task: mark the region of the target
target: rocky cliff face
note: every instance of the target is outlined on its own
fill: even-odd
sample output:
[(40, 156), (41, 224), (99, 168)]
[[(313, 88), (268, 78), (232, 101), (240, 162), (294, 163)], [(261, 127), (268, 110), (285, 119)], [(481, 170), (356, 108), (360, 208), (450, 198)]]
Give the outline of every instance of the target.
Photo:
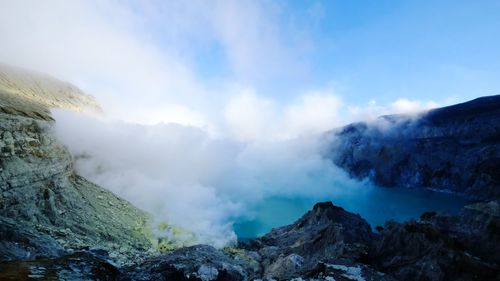
[[(19, 72), (7, 75), (3, 67), (0, 73), (0, 247), (0, 261), (25, 259), (30, 260), (43, 257), (55, 257), (81, 249), (99, 248), (105, 249), (120, 262), (126, 262), (136, 255), (142, 256), (151, 246), (149, 240), (143, 232), (148, 218), (146, 214), (109, 192), (77, 175), (73, 168), (71, 155), (55, 138), (51, 132), (52, 122), (49, 113), (49, 105), (72, 109), (95, 108), (95, 102), (88, 96), (82, 96), (70, 86), (61, 82), (48, 80), (39, 81), (30, 74), (23, 76)], [(48, 90), (51, 94), (45, 99)]]
[(500, 96), (491, 96), (452, 106), (431, 110), (419, 116), (413, 117), (397, 115), (381, 117), (373, 123), (356, 123), (331, 132), (326, 136), (332, 141), (327, 155), (334, 163), (348, 171), (353, 176), (359, 178), (369, 178), (380, 186), (398, 187), (425, 188), (462, 194), (469, 198), (487, 200), (500, 198)]

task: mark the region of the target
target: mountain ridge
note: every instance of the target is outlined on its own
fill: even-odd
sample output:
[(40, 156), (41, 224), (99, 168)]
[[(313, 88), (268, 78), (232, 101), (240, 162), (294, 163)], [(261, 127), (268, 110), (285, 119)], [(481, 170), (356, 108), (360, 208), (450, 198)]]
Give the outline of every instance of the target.
[(477, 99), (459, 104), (430, 110), (418, 116), (396, 115), (382, 116), (374, 122), (357, 122), (329, 132), (325, 136), (330, 143), (325, 156), (354, 177), (359, 179), (368, 178), (379, 186), (419, 188), (456, 193), (475, 200), (500, 199), (500, 173), (497, 168), (500, 164), (500, 95), (496, 95)]

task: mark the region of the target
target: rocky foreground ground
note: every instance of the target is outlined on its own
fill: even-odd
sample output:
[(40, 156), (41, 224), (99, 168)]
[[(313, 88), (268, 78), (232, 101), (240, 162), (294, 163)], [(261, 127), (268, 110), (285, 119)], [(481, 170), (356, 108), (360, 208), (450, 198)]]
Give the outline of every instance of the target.
[(425, 212), (420, 219), (403, 223), (390, 221), (373, 232), (365, 220), (358, 215), (346, 211), (330, 202), (318, 203), (294, 224), (274, 229), (262, 237), (242, 243), (233, 248), (217, 249), (207, 245), (198, 245), (179, 249), (165, 255), (157, 255), (128, 266), (118, 267), (104, 250), (91, 250), (79, 251), (53, 259), (40, 259), (29, 261), (15, 261), (0, 263), (0, 280), (34, 279), (61, 280), (278, 280), (336, 280), (341, 281), (358, 280), (500, 280), (500, 208), (497, 202), (482, 203), (466, 206), (460, 214), (456, 216)]
[[(497, 200), (466, 206), (460, 214), (455, 216), (430, 212), (422, 214), (421, 219), (404, 223), (390, 222), (373, 230), (364, 219), (329, 202), (319, 203), (293, 224), (274, 229), (264, 236), (222, 249), (201, 245), (180, 248), (161, 255), (148, 225), (148, 215), (113, 194), (77, 175), (74, 170), (71, 155), (55, 138), (51, 132), (53, 122), (48, 109), (53, 106), (81, 110), (86, 107), (95, 108), (95, 102), (88, 96), (81, 96), (79, 90), (64, 83), (44, 77), (16, 74), (0, 69), (0, 280), (279, 280), (432, 280), (500, 280), (500, 208)], [(478, 160), (479, 182), (490, 183), (484, 191), (496, 193), (493, 185), (496, 179), (489, 171), (496, 167)], [(496, 141), (479, 138), (479, 145), (489, 144), (480, 150), (476, 141), (470, 145), (480, 158), (486, 155), (494, 155), (492, 164), (499, 150), (487, 152)], [(346, 129), (352, 141), (357, 144), (355, 134)], [(392, 158), (390, 149), (379, 156)]]

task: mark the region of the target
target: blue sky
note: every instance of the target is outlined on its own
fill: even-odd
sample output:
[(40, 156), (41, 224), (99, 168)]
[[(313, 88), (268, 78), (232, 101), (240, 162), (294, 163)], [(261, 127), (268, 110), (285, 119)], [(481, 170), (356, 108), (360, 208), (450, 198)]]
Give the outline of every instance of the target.
[(251, 138), (259, 135), (274, 134), (281, 136), (297, 135), (306, 131), (319, 131), (361, 119), (372, 118), (380, 114), (416, 111), (431, 107), (464, 101), (480, 96), (500, 94), (500, 36), (499, 1), (243, 1), (95, 1), (20, 1), (0, 1), (0, 35), (3, 41), (0, 51), (0, 61), (43, 72), (73, 83), (96, 97), (108, 113), (115, 118), (141, 123), (173, 122), (203, 127), (213, 132), (234, 134)]
[[(309, 51), (301, 54), (306, 61), (307, 71), (290, 84), (289, 76), (278, 84), (268, 80), (264, 87), (270, 94), (285, 99), (297, 89), (332, 84), (340, 89), (346, 99), (354, 103), (363, 103), (372, 98), (386, 103), (398, 98), (445, 100), (451, 98), (461, 101), (480, 96), (500, 93), (500, 37), (498, 33), (500, 29), (500, 1), (347, 1), (296, 1), (284, 2), (284, 10), (279, 15), (280, 29), (292, 33), (287, 28), (294, 20), (311, 44)], [(199, 64), (200, 72), (209, 77), (220, 75), (231, 75), (222, 46), (215, 44), (205, 50), (200, 50)], [(317, 14), (311, 14), (315, 8)]]
[(498, 33), (500, 29), (500, 2), (494, 1), (325, 1), (324, 7), (326, 16), (320, 28), (316, 31), (314, 36), (319, 44), (319, 52), (314, 55), (313, 76), (321, 80), (333, 79), (345, 87), (346, 94), (355, 102), (361, 102), (368, 98), (375, 98), (386, 101), (402, 96), (413, 99), (443, 99), (456, 96), (459, 101), (477, 96), (499, 93), (499, 84), (500, 40)]

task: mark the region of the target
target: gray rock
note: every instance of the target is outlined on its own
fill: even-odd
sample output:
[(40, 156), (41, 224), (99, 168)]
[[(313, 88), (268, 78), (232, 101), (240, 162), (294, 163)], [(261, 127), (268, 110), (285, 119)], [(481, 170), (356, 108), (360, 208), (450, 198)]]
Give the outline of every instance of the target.
[(56, 257), (63, 255), (65, 251), (60, 243), (57, 242), (56, 239), (37, 230), (28, 224), (23, 224), (22, 222), (7, 218), (0, 218), (0, 261), (13, 260), (32, 260), (38, 258)]
[(283, 278), (289, 278), (297, 276), (300, 272), (302, 268), (304, 262), (304, 258), (299, 255), (293, 253), (286, 256), (281, 255), (277, 257), (275, 261), (270, 264), (266, 269), (264, 273), (264, 277), (269, 279), (278, 277)]
[(188, 247), (177, 250), (167, 255), (153, 258), (137, 266), (133, 266), (125, 269), (127, 273), (124, 279), (139, 280), (190, 280), (209, 281), (236, 280), (250, 280), (251, 277), (247, 271), (246, 266), (243, 262), (232, 258), (227, 254), (210, 246), (204, 245), (195, 245), (197, 246)]
[[(301, 218), (290, 225), (274, 229), (263, 237), (246, 243), (243, 247), (250, 250), (258, 250), (262, 260), (262, 266), (264, 270), (263, 277), (268, 279), (285, 280), (302, 277), (313, 278), (323, 278), (329, 276), (333, 278), (343, 275), (324, 266), (326, 264), (333, 264), (346, 263), (356, 267), (359, 260), (366, 256), (372, 240), (374, 236), (368, 223), (358, 215), (346, 211), (340, 207), (333, 205), (330, 201), (317, 204)], [(364, 269), (360, 275), (364, 276), (368, 272), (372, 273), (377, 271), (366, 265), (360, 266)], [(375, 280), (386, 280), (377, 274), (373, 274)]]
[(119, 269), (114, 265), (108, 261), (106, 256), (88, 251), (86, 252), (79, 252), (53, 259), (44, 258), (32, 261), (13, 261), (0, 263), (0, 280), (11, 280), (15, 281), (20, 280), (118, 280), (120, 273)]
[(478, 203), (465, 206), (458, 216), (450, 216), (445, 214), (435, 213), (424, 213), (420, 222), (430, 224), (441, 232), (446, 234), (454, 239), (466, 248), (467, 252), (483, 260), (490, 261), (500, 266), (500, 205), (498, 201), (492, 201), (485, 203)]

